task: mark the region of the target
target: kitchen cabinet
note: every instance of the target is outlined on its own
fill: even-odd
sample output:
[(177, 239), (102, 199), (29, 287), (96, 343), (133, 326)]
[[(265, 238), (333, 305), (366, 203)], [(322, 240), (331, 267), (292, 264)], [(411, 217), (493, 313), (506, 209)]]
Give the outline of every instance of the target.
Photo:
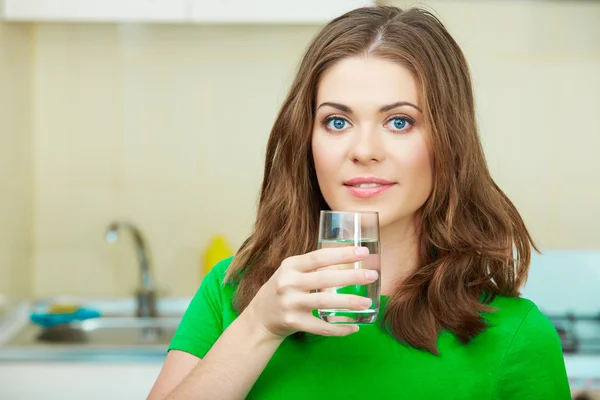
[(349, 10), (367, 5), (374, 5), (375, 0), (297, 0), (293, 1), (271, 0), (191, 0), (192, 22), (197, 23), (289, 23), (325, 23)]
[(270, 0), (101, 0), (5, 0), (0, 3), (1, 8), (0, 15), (4, 20), (16, 22), (118, 22), (192, 24), (246, 24), (266, 23), (287, 24), (324, 23), (349, 10), (366, 5), (374, 5), (376, 0), (298, 0), (292, 1)]
[(65, 22), (123, 22), (182, 23), (189, 19), (190, 13), (188, 0), (4, 0), (1, 14), (6, 21), (34, 21)]
[(31, 362), (13, 363), (0, 363), (0, 399), (30, 400), (37, 399), (76, 399), (97, 400), (116, 399), (123, 400), (144, 399), (148, 394), (162, 367), (162, 363), (83, 363), (53, 363)]

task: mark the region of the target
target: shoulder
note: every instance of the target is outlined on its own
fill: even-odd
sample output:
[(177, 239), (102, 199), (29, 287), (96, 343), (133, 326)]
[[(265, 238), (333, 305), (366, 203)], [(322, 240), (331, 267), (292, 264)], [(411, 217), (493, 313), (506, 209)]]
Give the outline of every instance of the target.
[(199, 289), (195, 297), (218, 297), (220, 301), (229, 302), (234, 295), (236, 284), (227, 281), (226, 278), (227, 272), (233, 261), (234, 257), (228, 257), (215, 264), (203, 278)]
[(475, 343), (490, 357), (495, 359), (499, 366), (504, 363), (511, 354), (519, 354), (521, 359), (517, 364), (526, 364), (530, 360), (537, 358), (535, 352), (550, 352), (562, 360), (562, 350), (559, 336), (551, 321), (542, 313), (535, 303), (527, 299), (519, 297), (509, 297), (497, 296), (489, 305), (494, 310), (483, 315), (489, 327), (475, 339)]
[(545, 332), (551, 336), (556, 336), (556, 331), (550, 321), (540, 310), (535, 303), (530, 300), (520, 297), (510, 297), (498, 296), (489, 304), (495, 311), (487, 314), (486, 318), (491, 327), (499, 328), (504, 331), (515, 334), (519, 331), (528, 331), (533, 330), (540, 334)]
[(510, 346), (514, 346), (516, 341), (531, 341), (540, 346), (552, 345), (554, 347), (560, 344), (558, 335), (552, 323), (540, 310), (535, 303), (527, 299), (520, 297), (510, 297), (498, 296), (489, 304), (495, 311), (488, 313), (485, 317), (490, 327), (490, 330), (494, 332), (496, 337), (501, 336), (506, 344)]
[(535, 303), (530, 300), (520, 297), (514, 297), (496, 296), (492, 302), (488, 305), (494, 309), (494, 311), (485, 315), (489, 323), (493, 325), (500, 323), (518, 326), (530, 313), (541, 313)]

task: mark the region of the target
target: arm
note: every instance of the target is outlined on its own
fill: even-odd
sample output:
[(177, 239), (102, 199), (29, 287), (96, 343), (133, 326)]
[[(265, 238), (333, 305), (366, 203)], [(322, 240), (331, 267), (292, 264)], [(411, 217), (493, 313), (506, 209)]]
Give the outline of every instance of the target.
[(175, 335), (166, 362), (149, 396), (148, 400), (169, 399), (216, 399), (223, 400), (240, 399), (246, 396), (285, 337), (299, 331), (328, 336), (343, 336), (356, 332), (358, 328), (352, 325), (332, 325), (312, 316), (312, 310), (319, 308), (343, 308), (362, 311), (371, 305), (371, 300), (359, 296), (327, 293), (311, 293), (316, 288), (345, 286), (353, 284), (369, 284), (379, 277), (375, 271), (363, 270), (342, 270), (314, 271), (325, 266), (359, 261), (368, 255), (368, 249), (342, 248), (321, 249), (311, 253), (286, 259), (274, 275), (258, 292), (243, 313), (223, 332), (222, 311), (231, 300), (221, 298), (219, 291), (224, 287), (217, 274), (211, 273), (204, 278), (201, 288), (190, 304)]
[(570, 400), (571, 396), (559, 336), (550, 321), (534, 306), (525, 317), (513, 338), (500, 368), (493, 399)]
[(160, 400), (165, 399), (168, 394), (188, 375), (201, 360), (201, 359), (191, 354), (177, 350), (171, 350), (167, 355), (161, 371), (146, 400)]
[(147, 400), (170, 399), (242, 399), (246, 396), (283, 339), (270, 334), (262, 330), (253, 329), (243, 314), (229, 326), (202, 360), (194, 356), (184, 352), (174, 350), (169, 352), (162, 371)]

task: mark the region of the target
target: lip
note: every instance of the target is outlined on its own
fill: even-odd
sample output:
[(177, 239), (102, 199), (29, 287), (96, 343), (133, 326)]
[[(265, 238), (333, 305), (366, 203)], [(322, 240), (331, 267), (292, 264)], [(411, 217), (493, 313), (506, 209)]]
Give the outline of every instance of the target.
[[(356, 177), (345, 181), (344, 180), (344, 185), (353, 196), (360, 198), (371, 198), (377, 196), (391, 188), (397, 183), (382, 178), (374, 177)], [(378, 186), (368, 187), (359, 187), (353, 185), (359, 185), (362, 184), (375, 184)]]
[(348, 186), (360, 184), (366, 184), (373, 183), (383, 185), (391, 185), (396, 183), (397, 182), (390, 181), (382, 178), (376, 177), (355, 177), (353, 178), (343, 182), (344, 184)]

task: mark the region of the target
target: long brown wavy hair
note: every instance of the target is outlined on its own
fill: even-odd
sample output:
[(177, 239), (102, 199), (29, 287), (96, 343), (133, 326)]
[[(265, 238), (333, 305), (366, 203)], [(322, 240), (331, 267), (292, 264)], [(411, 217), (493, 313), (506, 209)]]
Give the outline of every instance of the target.
[(403, 10), (393, 7), (381, 6), (355, 9), (333, 20), (314, 38), (302, 60), (296, 77), (273, 126), (267, 146), (264, 175), (254, 230), (238, 251), (227, 273), (227, 281), (238, 283), (233, 305), (241, 313), (286, 257), (316, 250), (319, 210), (329, 208), (323, 198), (317, 182), (311, 150), (311, 139), (317, 89), (320, 77), (337, 62), (348, 57), (378, 57), (398, 63), (409, 69), (420, 84), (423, 114), (432, 145), (433, 190), (420, 212), (418, 267), (393, 290), (380, 323), (398, 340), (437, 355), (437, 337), (442, 330), (449, 330), (464, 344), (487, 328), (483, 314), (494, 310), (488, 305), (496, 295), (517, 296), (527, 276), (533, 242), (516, 208), (490, 176), (477, 130), (472, 87), (467, 63), (461, 50), (440, 21), (430, 12), (417, 8)]

